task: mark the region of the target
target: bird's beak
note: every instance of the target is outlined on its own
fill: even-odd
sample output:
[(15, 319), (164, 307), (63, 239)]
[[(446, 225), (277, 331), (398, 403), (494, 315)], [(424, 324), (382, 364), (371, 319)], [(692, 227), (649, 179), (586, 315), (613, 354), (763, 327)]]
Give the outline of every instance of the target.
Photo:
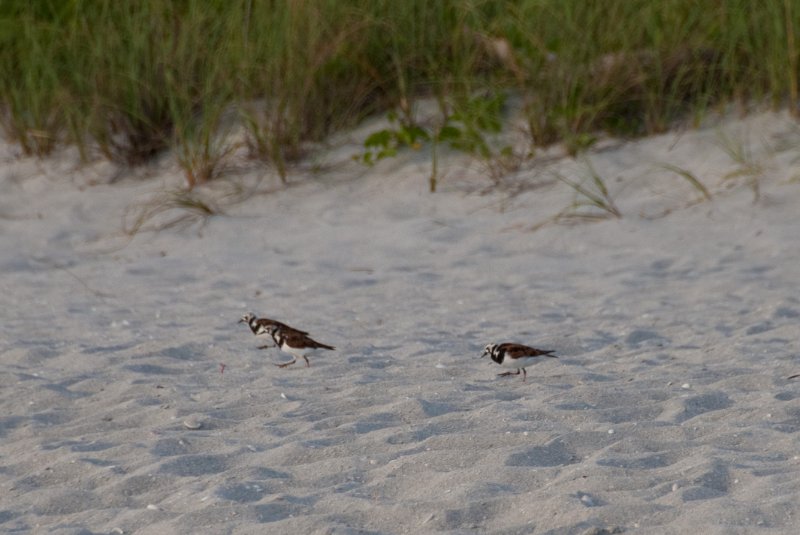
[(480, 355), (479, 359), (480, 358), (486, 357), (485, 356), (489, 353), (484, 352)]
[(245, 321), (244, 318), (242, 318), (236, 323), (243, 323)]

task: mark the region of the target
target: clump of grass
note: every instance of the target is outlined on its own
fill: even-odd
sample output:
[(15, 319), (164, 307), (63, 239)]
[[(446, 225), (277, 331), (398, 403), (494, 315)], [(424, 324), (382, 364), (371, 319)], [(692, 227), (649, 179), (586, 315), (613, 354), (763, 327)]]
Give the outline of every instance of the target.
[[(309, 144), (322, 141), (331, 133), (353, 125), (370, 113), (386, 109), (384, 95), (386, 82), (380, 69), (386, 67), (384, 60), (375, 62), (369, 57), (373, 37), (383, 30), (382, 23), (374, 14), (380, 11), (379, 2), (320, 2), (299, 1), (274, 4), (254, 2), (246, 13), (241, 58), (238, 62), (236, 98), (247, 133), (247, 144), (251, 156), (273, 165), (282, 181), (286, 183), (289, 166), (306, 154)], [(398, 7), (384, 6), (390, 13), (402, 9)]]
[(518, 62), (524, 65), (524, 83), (531, 133), (540, 145), (563, 139), (573, 140), (573, 153), (586, 146), (593, 132), (604, 130), (616, 135), (630, 136), (663, 131), (688, 105), (705, 106), (715, 73), (717, 55), (700, 38), (703, 31), (693, 25), (693, 10), (674, 2), (669, 5), (642, 1), (594, 3), (566, 1), (557, 6), (552, 2), (529, 3), (519, 8), (509, 30)]
[(622, 218), (622, 214), (617, 207), (606, 186), (605, 181), (597, 172), (587, 158), (585, 162), (589, 176), (585, 179), (580, 181), (569, 178), (560, 173), (556, 174), (556, 178), (574, 190), (575, 198), (571, 204), (555, 216), (554, 221), (558, 223), (574, 223), (600, 220), (610, 218)]
[(190, 120), (176, 129), (176, 158), (184, 173), (187, 188), (191, 189), (200, 184), (206, 183), (220, 176), (224, 171), (227, 158), (235, 151), (236, 145), (228, 141), (226, 137), (217, 133), (215, 127), (219, 124), (214, 116), (210, 117), (205, 116), (196, 120), (197, 124), (190, 124), (195, 121)]
[(73, 42), (76, 52), (85, 54), (88, 59), (85, 68), (77, 71), (69, 80), (87, 115), (85, 127), (103, 155), (112, 161), (127, 166), (141, 165), (170, 146), (175, 119), (170, 107), (170, 98), (178, 88), (168, 85), (170, 68), (184, 60), (177, 48), (181, 34), (176, 35), (173, 30), (179, 26), (179, 14), (167, 4), (143, 3), (139, 9), (125, 3), (107, 3), (102, 10), (87, 10), (76, 13), (75, 26), (87, 35), (85, 43)]
[(63, 110), (65, 95), (60, 86), (60, 81), (64, 74), (63, 68), (58, 62), (64, 58), (59, 49), (59, 12), (44, 10), (38, 18), (29, 5), (6, 6), (7, 11), (0, 20), (0, 50), (5, 51), (0, 56), (0, 124), (9, 139), (18, 143), (25, 155), (45, 156), (50, 154), (62, 137), (65, 124)]
[[(234, 93), (234, 81), (230, 79), (230, 69), (224, 62), (233, 51), (226, 49), (228, 42), (225, 34), (231, 30), (223, 16), (220, 21), (215, 11), (206, 11), (200, 6), (195, 6), (197, 12), (181, 21), (183, 28), (180, 38), (176, 38), (174, 55), (183, 59), (165, 72), (170, 117), (173, 124), (172, 146), (178, 162), (184, 172), (187, 187), (191, 188), (217, 178), (223, 171), (227, 158), (237, 148), (229, 135), (231, 126), (229, 109)], [(208, 46), (216, 49), (217, 57), (208, 58), (195, 49), (195, 43), (205, 36)]]
[(726, 174), (723, 178), (726, 180), (730, 180), (738, 178), (744, 178), (753, 193), (753, 203), (758, 202), (761, 196), (760, 185), (760, 180), (764, 172), (764, 166), (755, 159), (752, 153), (745, 144), (739, 139), (735, 139), (720, 131), (718, 135), (719, 141), (719, 145), (722, 149), (738, 166), (736, 169)]
[(167, 191), (151, 200), (132, 206), (127, 210), (123, 218), (123, 230), (127, 235), (132, 236), (141, 232), (156, 232), (168, 229), (189, 227), (196, 224), (203, 225), (210, 217), (225, 214), (214, 202), (206, 198), (200, 192), (181, 189)]

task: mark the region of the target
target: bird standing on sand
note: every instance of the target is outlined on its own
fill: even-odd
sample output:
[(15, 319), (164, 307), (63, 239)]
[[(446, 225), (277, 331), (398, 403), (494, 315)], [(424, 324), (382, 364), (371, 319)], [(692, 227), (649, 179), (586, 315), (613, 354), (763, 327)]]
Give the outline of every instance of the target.
[(519, 375), (521, 369), (524, 383), (526, 380), (527, 373), (525, 368), (542, 361), (543, 357), (558, 358), (552, 354), (555, 350), (543, 350), (515, 343), (502, 343), (500, 344), (490, 344), (485, 347), (483, 352), (481, 358), (488, 355), (491, 359), (502, 367), (511, 368), (516, 368), (516, 372), (506, 372), (497, 375), (500, 376)]
[[(267, 331), (271, 327), (279, 327), (287, 331), (293, 331), (305, 335), (309, 334), (307, 332), (296, 329), (276, 320), (274, 320), (267, 318), (259, 318), (254, 314), (249, 312), (242, 316), (238, 323), (245, 323), (248, 325), (255, 336), (267, 336), (271, 338), (271, 334)], [(274, 346), (271, 345), (263, 345), (258, 347), (258, 349), (266, 349)]]
[(289, 328), (273, 325), (266, 328), (280, 350), (292, 356), (292, 361), (275, 365), (282, 368), (289, 366), (295, 363), (298, 357), (302, 357), (306, 362), (306, 366), (310, 367), (308, 356), (318, 353), (321, 349), (330, 350), (335, 350), (335, 347), (320, 343), (312, 339), (305, 333)]

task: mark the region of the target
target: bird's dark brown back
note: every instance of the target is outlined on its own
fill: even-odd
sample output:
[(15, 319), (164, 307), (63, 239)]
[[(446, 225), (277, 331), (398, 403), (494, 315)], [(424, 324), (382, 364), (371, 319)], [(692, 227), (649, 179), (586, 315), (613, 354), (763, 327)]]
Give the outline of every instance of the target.
[(529, 357), (544, 356), (553, 358), (557, 358), (557, 356), (552, 354), (555, 350), (544, 350), (520, 344), (512, 343), (504, 343), (499, 346), (499, 349), (504, 350), (507, 356), (513, 359), (525, 357)]

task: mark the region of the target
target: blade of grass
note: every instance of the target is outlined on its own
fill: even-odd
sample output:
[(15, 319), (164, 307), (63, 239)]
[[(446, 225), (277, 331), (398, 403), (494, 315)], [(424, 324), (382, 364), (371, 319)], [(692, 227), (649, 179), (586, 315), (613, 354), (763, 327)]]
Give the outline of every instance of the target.
[(660, 163), (659, 167), (677, 174), (685, 179), (696, 189), (702, 194), (705, 199), (710, 201), (712, 197), (709, 191), (692, 172), (675, 165), (667, 163)]

